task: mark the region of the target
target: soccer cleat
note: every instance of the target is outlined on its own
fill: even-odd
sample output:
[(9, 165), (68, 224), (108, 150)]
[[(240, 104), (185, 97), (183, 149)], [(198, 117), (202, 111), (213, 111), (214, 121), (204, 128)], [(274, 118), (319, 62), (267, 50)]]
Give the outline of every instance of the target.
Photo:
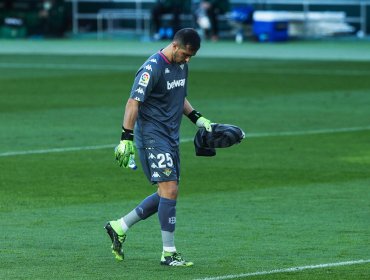
[[(112, 252), (115, 256), (116, 260), (121, 261), (124, 259), (124, 254), (122, 246), (126, 238), (126, 234), (123, 233), (123, 232), (118, 221), (111, 221), (109, 222), (108, 222), (104, 228), (105, 228), (112, 242), (111, 249), (112, 247)], [(122, 234), (119, 234), (119, 232), (122, 232)]]
[(160, 264), (162, 265), (173, 266), (177, 266), (186, 267), (193, 266), (193, 262), (191, 262), (184, 260), (180, 253), (174, 252), (162, 252), (162, 255)]

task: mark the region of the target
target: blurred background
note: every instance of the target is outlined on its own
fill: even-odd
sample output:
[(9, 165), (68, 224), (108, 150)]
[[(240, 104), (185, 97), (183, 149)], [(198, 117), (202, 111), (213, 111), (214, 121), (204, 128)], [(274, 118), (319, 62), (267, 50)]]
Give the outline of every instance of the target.
[(369, 18), (370, 6), (370, 0), (226, 0), (212, 0), (208, 1), (194, 0), (97, 0), (0, 0), (0, 38), (79, 38), (84, 37), (100, 39), (109, 38), (132, 38), (148, 41), (166, 39), (170, 38), (177, 29), (183, 27), (196, 27), (205, 38), (213, 41), (224, 40), (234, 40), (239, 43), (246, 40), (253, 41), (283, 41), (312, 38), (347, 37), (366, 38), (370, 29), (370, 22)]

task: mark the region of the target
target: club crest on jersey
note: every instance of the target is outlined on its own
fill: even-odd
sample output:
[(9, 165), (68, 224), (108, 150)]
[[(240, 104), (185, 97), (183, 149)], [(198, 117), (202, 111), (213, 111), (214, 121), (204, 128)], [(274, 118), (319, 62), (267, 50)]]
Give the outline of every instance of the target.
[(184, 87), (185, 85), (185, 83), (186, 79), (181, 79), (179, 80), (174, 80), (171, 82), (167, 81), (167, 90), (170, 90), (177, 87)]
[(168, 168), (164, 169), (162, 173), (166, 175), (168, 177), (172, 172), (172, 170)]
[(148, 85), (150, 78), (150, 74), (148, 72), (144, 72), (141, 76), (138, 84), (145, 87)]

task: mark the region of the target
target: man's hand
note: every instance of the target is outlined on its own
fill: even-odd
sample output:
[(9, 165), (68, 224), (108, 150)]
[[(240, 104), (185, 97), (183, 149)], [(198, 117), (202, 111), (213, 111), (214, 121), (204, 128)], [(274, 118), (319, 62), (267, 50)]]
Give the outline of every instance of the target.
[(128, 168), (130, 157), (135, 155), (134, 147), (133, 145), (133, 141), (131, 140), (121, 140), (118, 146), (116, 146), (115, 151), (115, 157), (119, 165), (122, 167)]
[(196, 122), (196, 125), (200, 128), (204, 127), (205, 128), (207, 132), (212, 132), (212, 130), (211, 121), (203, 117), (199, 117)]
[[(190, 120), (200, 128), (205, 128), (207, 132), (212, 132), (212, 130), (211, 121), (203, 117), (201, 113), (195, 110), (192, 110), (187, 116)], [(190, 103), (187, 107), (191, 107)]]

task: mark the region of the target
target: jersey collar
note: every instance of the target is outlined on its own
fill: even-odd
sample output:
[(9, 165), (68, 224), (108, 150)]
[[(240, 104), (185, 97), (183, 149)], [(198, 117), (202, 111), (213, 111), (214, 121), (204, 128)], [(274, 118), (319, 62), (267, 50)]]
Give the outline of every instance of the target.
[(162, 48), (159, 52), (158, 50), (158, 54), (164, 59), (167, 64), (171, 64), (171, 63), (167, 58), (162, 52)]

